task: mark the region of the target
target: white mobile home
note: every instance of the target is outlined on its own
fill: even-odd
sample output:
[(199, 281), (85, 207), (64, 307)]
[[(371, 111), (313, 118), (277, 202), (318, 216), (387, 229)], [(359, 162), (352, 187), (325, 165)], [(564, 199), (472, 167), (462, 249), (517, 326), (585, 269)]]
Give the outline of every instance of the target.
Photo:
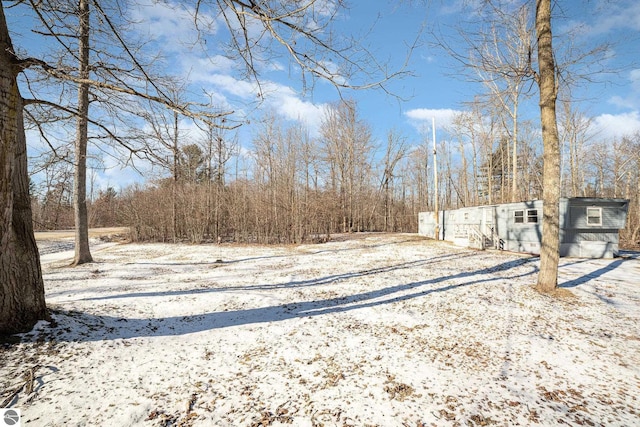
[[(439, 238), (459, 245), (483, 249), (490, 248), (536, 254), (540, 253), (543, 202), (539, 200), (533, 201), (463, 208), (439, 212)], [(560, 256), (595, 258), (612, 258), (618, 254), (619, 230), (625, 227), (628, 205), (627, 199), (579, 198), (562, 198), (560, 202)], [(433, 212), (420, 212), (419, 217), (419, 234), (429, 237), (435, 237), (435, 216)]]

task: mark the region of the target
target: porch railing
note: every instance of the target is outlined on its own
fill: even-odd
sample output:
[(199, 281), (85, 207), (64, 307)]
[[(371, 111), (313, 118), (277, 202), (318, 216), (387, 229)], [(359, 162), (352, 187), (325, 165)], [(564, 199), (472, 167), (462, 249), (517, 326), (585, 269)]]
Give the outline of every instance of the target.
[(468, 232), (469, 246), (475, 248), (485, 250), (483, 249), (491, 248), (500, 250), (504, 250), (504, 241), (495, 231), (493, 227), (491, 227), (488, 234), (482, 232), (479, 226), (470, 226), (467, 230)]

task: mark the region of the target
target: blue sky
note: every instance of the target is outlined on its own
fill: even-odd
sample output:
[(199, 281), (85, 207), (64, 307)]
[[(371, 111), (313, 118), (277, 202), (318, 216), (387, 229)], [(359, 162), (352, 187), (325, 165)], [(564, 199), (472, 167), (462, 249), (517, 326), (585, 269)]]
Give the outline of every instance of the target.
[[(466, 20), (475, 18), (473, 8), (462, 10), (458, 2), (420, 1), (389, 2), (377, 0), (350, 1), (349, 8), (338, 13), (334, 28), (337, 34), (368, 35), (363, 41), (382, 63), (387, 63), (391, 70), (401, 69), (409, 47), (419, 35), (421, 41), (412, 53), (406, 69), (412, 74), (388, 83), (388, 89), (397, 96), (392, 96), (380, 90), (342, 91), (343, 96), (357, 100), (360, 116), (372, 126), (374, 138), (383, 143), (389, 130), (394, 129), (404, 135), (411, 144), (423, 143), (425, 129), (430, 129), (431, 118), (435, 117), (439, 138), (447, 138), (444, 130), (455, 113), (464, 110), (463, 102), (472, 100), (474, 95), (482, 90), (481, 84), (467, 82), (447, 54), (433, 45), (431, 30), (436, 30), (463, 53), (465, 46), (455, 42), (454, 29), (463, 25)], [(238, 74), (233, 63), (213, 47), (206, 55), (197, 49), (185, 49), (185, 43), (195, 39), (191, 10), (183, 8), (178, 10), (155, 4), (150, 0), (142, 0), (129, 10), (130, 18), (140, 21), (139, 36), (150, 41), (149, 48), (163, 51), (167, 58), (167, 67), (179, 75), (188, 75), (193, 93), (206, 89), (220, 105), (238, 111), (238, 119), (253, 123), (241, 127), (239, 133), (241, 145), (248, 151), (256, 122), (265, 110), (273, 112), (287, 123), (302, 121), (316, 134), (325, 104), (340, 99), (337, 90), (327, 82), (317, 82), (312, 92), (303, 93), (299, 75), (284, 56), (260, 63), (262, 85), (268, 92), (262, 104), (256, 105), (255, 85)], [(556, 6), (557, 17), (554, 21), (554, 34), (560, 38), (569, 29), (581, 28), (581, 36), (574, 41), (589, 46), (611, 39), (616, 43), (609, 52), (605, 68), (620, 70), (616, 73), (595, 76), (598, 83), (583, 85), (573, 93), (580, 99), (578, 108), (592, 118), (599, 137), (609, 139), (640, 131), (640, 29), (640, 4), (635, 0), (575, 0)], [(106, 160), (109, 169), (99, 173), (100, 186), (112, 185), (120, 188), (142, 179), (134, 172), (121, 169), (114, 160)], [(212, 17), (207, 45), (216, 46), (218, 39), (224, 37), (223, 23)], [(10, 30), (23, 34), (28, 22), (7, 9)], [(537, 118), (537, 93), (523, 103), (524, 115), (535, 122)], [(43, 47), (32, 44), (27, 38), (16, 37), (14, 43), (28, 50)], [(30, 138), (32, 146), (38, 145)]]

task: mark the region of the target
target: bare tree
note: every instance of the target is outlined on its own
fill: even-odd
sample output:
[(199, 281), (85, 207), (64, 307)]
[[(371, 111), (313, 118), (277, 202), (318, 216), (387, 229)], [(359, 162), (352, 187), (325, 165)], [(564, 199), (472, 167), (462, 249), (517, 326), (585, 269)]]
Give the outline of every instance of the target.
[(330, 172), (329, 182), (339, 201), (340, 220), (342, 224), (342, 232), (356, 231), (360, 223), (356, 221), (356, 212), (363, 212), (357, 207), (358, 191), (368, 171), (366, 166), (372, 164), (368, 160), (372, 156), (373, 150), (370, 126), (358, 116), (356, 103), (349, 100), (327, 107), (321, 124), (321, 143), (324, 157)]
[(78, 111), (76, 132), (75, 153), (74, 190), (75, 247), (75, 252), (73, 264), (77, 265), (93, 261), (90, 251), (89, 245), (88, 222), (86, 196), (86, 186), (88, 131), (89, 103), (89, 85), (86, 81), (90, 76), (90, 65), (89, 61), (90, 47), (90, 0), (79, 0), (78, 10), (79, 22), (79, 36), (78, 47), (79, 67), (78, 78), (85, 81), (78, 84), (78, 102), (77, 107)]
[(627, 230), (622, 234), (629, 246), (636, 248), (640, 247), (640, 132), (636, 132), (635, 134), (628, 137), (629, 145), (632, 154), (630, 156), (631, 160), (630, 167), (630, 171), (627, 182), (628, 192), (625, 197), (630, 198), (630, 206)]
[[(28, 3), (42, 27), (37, 31), (43, 38), (53, 40), (59, 48), (41, 60), (33, 59), (29, 68), (40, 72), (35, 76), (26, 77), (35, 84), (29, 84), (33, 98), (28, 101), (31, 105), (59, 110), (65, 113), (67, 121), (75, 119), (74, 187), (75, 247), (74, 265), (93, 261), (89, 247), (86, 191), (86, 168), (89, 139), (111, 140), (131, 153), (137, 150), (128, 144), (126, 136), (116, 133), (115, 126), (108, 126), (109, 116), (122, 125), (127, 114), (126, 104), (131, 103), (133, 97), (147, 99), (172, 109), (176, 115), (196, 116), (211, 119), (216, 117), (202, 110), (197, 112), (194, 104), (188, 103), (179, 105), (159, 83), (161, 79), (150, 72), (151, 64), (144, 62), (140, 53), (141, 46), (125, 38), (128, 23), (122, 15), (120, 1), (100, 2), (93, 0), (78, 0), (68, 3), (50, 0), (40, 1), (30, 0), (24, 3)], [(61, 94), (55, 102), (45, 99), (41, 94), (50, 92), (54, 86), (59, 88)], [(77, 103), (73, 105), (68, 92), (70, 87), (77, 87)], [(35, 122), (41, 118), (30, 115)], [(89, 114), (90, 107), (98, 112)]]
[[(462, 66), (465, 76), (472, 81), (482, 83), (487, 90), (487, 94), (480, 98), (475, 98), (474, 103), (482, 102), (491, 109), (510, 141), (510, 145), (500, 146), (501, 158), (499, 165), (501, 169), (501, 200), (516, 201), (518, 193), (519, 160), (519, 137), (520, 105), (522, 98), (528, 94), (531, 81), (533, 77), (532, 64), (532, 35), (528, 4), (516, 5), (487, 0), (477, 15), (482, 23), (475, 22), (467, 23), (458, 29), (459, 37), (468, 50), (463, 52), (453, 47), (445, 38), (437, 36), (438, 44), (442, 47)], [(485, 19), (489, 24), (484, 25)]]
[(261, 191), (255, 196), (260, 202), (258, 206), (259, 212), (259, 217), (264, 219), (264, 228), (262, 232), (266, 242), (291, 243), (300, 242), (302, 238), (300, 220), (302, 205), (302, 186), (299, 180), (301, 167), (300, 154), (301, 145), (298, 139), (301, 135), (300, 129), (294, 127), (284, 128), (283, 124), (273, 116), (269, 115), (264, 119), (262, 127), (254, 139), (256, 172), (255, 180)]
[[(44, 38), (53, 39), (60, 48), (49, 57), (45, 57), (46, 62), (39, 63), (41, 70), (40, 77), (30, 76), (36, 84), (29, 86), (34, 97), (29, 103), (45, 108), (58, 109), (69, 117), (75, 119), (74, 184), (75, 253), (73, 263), (76, 265), (92, 261), (89, 245), (86, 192), (87, 150), (89, 139), (89, 111), (91, 99), (96, 100), (97, 92), (91, 93), (90, 79), (95, 75), (113, 73), (116, 69), (114, 64), (107, 64), (115, 58), (112, 50), (93, 47), (91, 37), (96, 34), (105, 33), (98, 23), (104, 20), (92, 20), (90, 11), (92, 0), (79, 0), (75, 3), (63, 3), (52, 1), (35, 2), (31, 0), (28, 2), (43, 26), (39, 33)], [(56, 86), (60, 87), (61, 97), (55, 102), (47, 101), (39, 94)], [(77, 104), (71, 107), (69, 89), (66, 76), (71, 76), (77, 88)], [(101, 55), (101, 60), (91, 61), (93, 55)], [(101, 6), (97, 4), (96, 11), (104, 13)], [(31, 115), (32, 119), (37, 122), (39, 118)], [(44, 127), (40, 126), (40, 131), (45, 132)], [(114, 81), (113, 77), (104, 81)], [(119, 70), (123, 75), (125, 70)], [(110, 98), (104, 96), (102, 100)], [(123, 80), (114, 80), (118, 83)]]
[(556, 108), (556, 103), (558, 92), (558, 83), (556, 79), (557, 68), (555, 64), (551, 20), (551, 0), (537, 0), (535, 17), (538, 53), (538, 65), (539, 69), (536, 79), (539, 89), (539, 101), (543, 143), (544, 149), (543, 153), (544, 165), (543, 178), (544, 182), (543, 199), (544, 203), (540, 260), (540, 270), (537, 281), (536, 289), (542, 292), (553, 292), (557, 286), (560, 241), (559, 218), (560, 180), (560, 148), (557, 123)]
[(379, 88), (389, 93), (386, 84), (389, 80), (402, 77), (409, 74), (405, 69), (408, 60), (418, 41), (419, 31), (414, 42), (407, 50), (408, 54), (402, 67), (397, 70), (391, 70), (379, 62), (363, 43), (344, 34), (336, 36), (331, 29), (331, 25), (337, 15), (345, 6), (344, 0), (329, 2), (322, 0), (305, 0), (299, 1), (279, 0), (255, 1), (233, 0), (197, 0), (195, 21), (198, 26), (200, 12), (209, 9), (218, 11), (231, 32), (228, 51), (241, 61), (248, 76), (252, 77), (256, 82), (260, 83), (260, 72), (257, 62), (269, 53), (264, 50), (265, 41), (274, 40), (285, 48), (290, 57), (302, 73), (302, 81), (305, 88), (312, 88), (315, 80), (320, 79), (331, 82), (336, 88), (355, 89)]
[(584, 175), (585, 171), (584, 164), (586, 144), (589, 142), (589, 133), (592, 121), (583, 114), (575, 109), (575, 107), (569, 99), (564, 99), (561, 103), (561, 109), (559, 113), (559, 120), (561, 124), (559, 128), (563, 154), (562, 163), (568, 165), (569, 172), (568, 177), (568, 195), (572, 197), (577, 197), (584, 196), (585, 186), (585, 179)]
[(47, 229), (68, 228), (73, 226), (73, 218), (70, 223), (65, 222), (61, 223), (61, 215), (66, 218), (66, 211), (68, 206), (72, 206), (73, 188), (72, 189), (73, 171), (73, 166), (71, 162), (65, 159), (68, 157), (62, 153), (49, 152), (38, 158), (33, 162), (35, 166), (30, 174), (40, 173), (44, 173), (44, 179), (35, 187), (39, 189), (40, 196), (36, 197), (35, 191), (31, 191), (31, 195), (40, 207), (34, 214), (34, 223), (38, 229)]
[(314, 196), (318, 194), (319, 165), (317, 148), (314, 141), (311, 137), (308, 130), (304, 125), (301, 124), (291, 131), (291, 137), (295, 138), (298, 142), (299, 148), (299, 155), (297, 160), (299, 164), (298, 170), (299, 176), (298, 180), (302, 185), (299, 216), (298, 221), (298, 232), (300, 241), (304, 241), (313, 233), (319, 234), (322, 228), (320, 221), (320, 205), (314, 202), (316, 198)]
[(45, 303), (44, 288), (37, 248), (33, 232), (31, 204), (28, 187), (27, 159), (23, 112), (23, 102), (18, 85), (17, 77), (21, 71), (20, 61), (16, 58), (4, 14), (4, 7), (0, 3), (0, 198), (0, 210), (3, 214), (0, 218), (0, 244), (2, 248), (0, 252), (0, 335), (28, 331), (38, 320), (49, 318)]
[[(192, 105), (178, 105), (159, 87), (114, 25), (114, 21), (97, 0), (90, 3), (100, 16), (100, 20), (111, 30), (119, 48), (128, 61), (127, 66), (107, 71), (112, 79), (80, 75), (59, 67), (40, 58), (18, 55), (13, 47), (4, 13), (4, 3), (0, 4), (0, 124), (3, 140), (0, 157), (0, 208), (3, 213), (0, 234), (3, 249), (0, 255), (0, 275), (2, 290), (0, 305), (0, 333), (13, 333), (30, 329), (36, 321), (47, 317), (39, 258), (33, 233), (26, 163), (26, 144), (24, 134), (23, 108), (25, 103), (18, 87), (18, 75), (30, 69), (37, 69), (59, 81), (82, 85), (124, 97), (140, 97), (155, 101), (183, 115), (210, 119), (218, 117)], [(248, 74), (259, 77), (254, 55), (262, 47), (267, 52), (273, 42), (283, 46), (292, 60), (305, 76), (330, 80), (336, 87), (385, 88), (384, 84), (389, 78), (402, 75), (404, 71), (390, 72), (357, 43), (337, 44), (346, 38), (335, 39), (330, 31), (330, 25), (341, 4), (337, 2), (333, 13), (327, 14), (325, 8), (314, 7), (315, 0), (303, 2), (274, 1), (246, 3), (240, 0), (218, 1), (201, 0), (196, 3), (194, 23), (203, 31), (201, 13), (207, 6), (225, 19), (231, 32), (231, 45), (243, 63)], [(110, 128), (90, 118), (88, 122), (98, 127), (110, 137), (118, 139)], [(138, 78), (135, 82), (122, 76), (126, 69), (134, 70)], [(59, 107), (73, 116), (81, 115), (77, 108)], [(42, 104), (53, 103), (45, 98), (30, 101)], [(41, 2), (30, 4), (37, 13)], [(62, 47), (68, 47), (66, 43), (58, 38)]]
[(626, 136), (615, 140), (611, 146), (613, 151), (612, 155), (613, 169), (613, 179), (612, 177), (613, 187), (612, 195), (615, 199), (620, 197), (629, 198), (630, 194), (631, 180), (634, 173), (636, 160), (639, 155), (630, 137)]
[(236, 153), (238, 148), (237, 134), (233, 135), (229, 133), (229, 129), (225, 123), (227, 118), (222, 118), (219, 123), (211, 123), (205, 124), (204, 135), (200, 143), (204, 149), (206, 168), (206, 181), (207, 189), (206, 210), (208, 214), (207, 227), (207, 234), (213, 233), (213, 237), (217, 240), (221, 237), (224, 206), (225, 183), (227, 172), (227, 164)]
[(415, 206), (413, 210), (416, 218), (418, 212), (428, 210), (429, 206), (429, 162), (430, 152), (427, 141), (426, 143), (420, 144), (408, 153), (406, 169), (407, 173), (403, 174), (407, 179), (412, 190)]
[(385, 231), (392, 231), (394, 227), (391, 222), (393, 217), (392, 213), (393, 199), (392, 195), (393, 187), (393, 181), (395, 177), (395, 170), (399, 163), (406, 155), (408, 148), (406, 142), (406, 138), (398, 134), (397, 131), (390, 130), (387, 135), (387, 142), (385, 152), (383, 159), (383, 173), (381, 183), (381, 188), (384, 196), (384, 227)]
[[(491, 23), (491, 29), (486, 33), (480, 33), (483, 38), (478, 54), (472, 53), (471, 64), (478, 74), (481, 82), (488, 88), (491, 100), (497, 104), (501, 112), (505, 112), (511, 124), (503, 122), (503, 127), (511, 139), (510, 155), (503, 164), (510, 162), (509, 178), (511, 182), (510, 201), (516, 201), (517, 195), (519, 168), (518, 161), (518, 140), (520, 136), (518, 130), (520, 100), (527, 90), (527, 82), (532, 76), (530, 67), (532, 46), (528, 4), (519, 7), (515, 12), (511, 13), (496, 8), (493, 15), (498, 18)], [(498, 117), (505, 117), (501, 113)], [(503, 177), (508, 175), (503, 173)]]
[[(486, 124), (483, 120), (479, 122), (476, 137), (479, 138), (480, 150), (480, 172), (479, 176), (480, 180), (479, 185), (480, 196), (490, 204), (498, 202), (498, 192), (502, 190), (502, 177), (504, 174), (504, 164), (501, 154), (500, 140), (496, 122), (494, 115), (490, 114)], [(497, 140), (499, 146), (495, 146)]]
[(519, 187), (519, 193), (521, 198), (525, 200), (531, 200), (540, 199), (542, 195), (543, 182), (542, 177), (542, 148), (539, 143), (539, 134), (538, 125), (528, 120), (522, 122), (519, 127), (522, 138), (520, 142), (520, 166), (523, 179)]
[[(479, 203), (479, 185), (478, 181), (479, 159), (479, 142), (477, 136), (477, 125), (471, 112), (462, 112), (454, 116), (449, 130), (451, 137), (459, 141), (460, 151), (460, 155), (464, 164), (463, 178), (465, 190), (464, 201), (463, 205), (471, 205)], [(470, 163), (467, 155), (471, 156)]]
[[(508, 182), (505, 165), (511, 162), (511, 200), (515, 195), (519, 157), (519, 128), (517, 124), (517, 99), (523, 91), (527, 91), (528, 85), (538, 85), (543, 149), (543, 196), (544, 204), (541, 265), (537, 288), (544, 292), (549, 292), (556, 288), (559, 247), (560, 152), (556, 106), (559, 88), (594, 81), (602, 66), (609, 44), (603, 43), (587, 46), (578, 46), (579, 37), (574, 34), (567, 34), (562, 45), (553, 46), (551, 30), (551, 0), (536, 0), (533, 23), (528, 22), (530, 2), (505, 2), (498, 0), (485, 0), (475, 14), (480, 19), (460, 30), (460, 36), (471, 52), (460, 52), (451, 48), (451, 44), (439, 39), (439, 45), (445, 47), (449, 53), (465, 67), (474, 71), (482, 70), (480, 81), (488, 82), (494, 93), (509, 93), (508, 102), (499, 102), (503, 107), (508, 105), (513, 125), (510, 132), (512, 150), (507, 145), (499, 147), (499, 163), (501, 170), (501, 185)], [(497, 76), (510, 83), (505, 86), (493, 85)], [(495, 156), (488, 168), (492, 171), (497, 159)], [(555, 16), (560, 16), (562, 8), (555, 8)], [(486, 32), (484, 22), (490, 23)], [(534, 34), (530, 33), (529, 28), (535, 29)], [(506, 86), (507, 91), (498, 90)], [(512, 33), (514, 38), (508, 37)]]
[[(141, 117), (146, 125), (136, 136), (143, 144), (145, 152), (153, 164), (169, 170), (171, 177), (171, 201), (172, 211), (171, 228), (172, 240), (176, 242), (178, 235), (178, 199), (177, 195), (180, 178), (180, 166), (181, 152), (180, 141), (181, 137), (180, 118), (179, 113), (161, 108), (151, 101), (146, 108), (142, 108), (135, 113)], [(174, 96), (178, 96), (176, 91)]]

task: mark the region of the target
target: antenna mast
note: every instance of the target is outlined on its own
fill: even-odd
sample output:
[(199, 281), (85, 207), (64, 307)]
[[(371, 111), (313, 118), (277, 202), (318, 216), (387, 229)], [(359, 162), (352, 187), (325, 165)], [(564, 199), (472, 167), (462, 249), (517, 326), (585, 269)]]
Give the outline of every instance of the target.
[(438, 198), (439, 200), (438, 187), (438, 182), (437, 161), (436, 138), (435, 117), (432, 117), (432, 124), (433, 146), (434, 168), (434, 199), (435, 213), (434, 211), (435, 219), (435, 239), (439, 240), (440, 231), (439, 222), (439, 205)]

